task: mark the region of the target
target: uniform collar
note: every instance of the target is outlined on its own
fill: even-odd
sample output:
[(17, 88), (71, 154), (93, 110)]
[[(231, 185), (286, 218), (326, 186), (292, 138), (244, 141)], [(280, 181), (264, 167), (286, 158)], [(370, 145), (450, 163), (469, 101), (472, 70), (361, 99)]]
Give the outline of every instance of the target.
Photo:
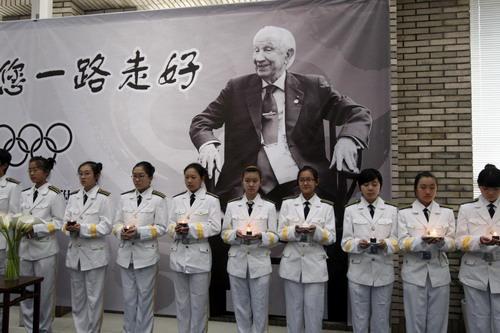
[(188, 190), (186, 192), (188, 198), (192, 195), (190, 194), (195, 194), (195, 197), (198, 198), (202, 198), (204, 197), (206, 193), (206, 189), (202, 186), (197, 191), (193, 193)]
[[(284, 91), (285, 91), (285, 86), (286, 72), (287, 74), (286, 69), (279, 78), (274, 82), (271, 84)], [(263, 80), (262, 81), (262, 87), (263, 89), (270, 85), (272, 85)]]
[(435, 201), (432, 201), (430, 205), (426, 207), (417, 199), (414, 202), (412, 205), (413, 209), (417, 211), (422, 211), (426, 208), (427, 208), (429, 212), (433, 212), (431, 211), (436, 210), (440, 207), (439, 206)]
[(49, 189), (50, 184), (47, 182), (38, 188), (35, 187), (35, 185), (33, 185), (32, 190), (33, 194), (36, 191), (38, 191), (38, 193), (43, 194), (47, 193)]
[(153, 190), (153, 188), (151, 185), (150, 187), (141, 193), (136, 189), (133, 193), (135, 198), (136, 198), (140, 195), (143, 199), (147, 199), (151, 198)]
[(82, 188), (82, 196), (86, 194), (88, 198), (95, 198), (99, 189), (99, 185), (96, 184), (94, 187), (87, 192)]
[(299, 197), (300, 202), (303, 204), (307, 201), (310, 202), (312, 204), (318, 204), (320, 202), (320, 198), (315, 194), (308, 200), (306, 200), (302, 194), (300, 194)]
[(4, 176), (0, 177), (0, 185), (1, 187), (5, 187), (7, 184), (7, 177), (5, 174)]
[(500, 202), (500, 196), (496, 201), (492, 202), (491, 202), (486, 199), (481, 195), (480, 194), (478, 202), (480, 206), (487, 206), (491, 203), (492, 203), (497, 207), (495, 208), (499, 208)]
[[(380, 208), (384, 206), (384, 201), (378, 196), (376, 200), (372, 203), (371, 204), (372, 205), (376, 208)], [(359, 206), (360, 204), (361, 208), (367, 208), (370, 204), (363, 196), (361, 196)]]

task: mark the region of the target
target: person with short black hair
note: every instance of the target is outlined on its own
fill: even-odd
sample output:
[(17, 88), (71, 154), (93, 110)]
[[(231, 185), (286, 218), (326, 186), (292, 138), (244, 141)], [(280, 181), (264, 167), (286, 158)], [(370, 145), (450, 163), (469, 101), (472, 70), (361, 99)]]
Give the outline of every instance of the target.
[(132, 170), (132, 180), (135, 188), (121, 194), (120, 201), (115, 218), (113, 232), (120, 242), (117, 257), (117, 263), (120, 267), (124, 304), (124, 318), (123, 333), (143, 332), (153, 332), (154, 316), (154, 298), (158, 264), (160, 258), (158, 238), (166, 233), (167, 213), (166, 195), (152, 188), (152, 184), (155, 168), (151, 163), (143, 161), (136, 164)]
[(326, 281), (328, 281), (327, 256), (324, 247), (333, 244), (335, 240), (335, 216), (332, 202), (320, 198), (316, 193), (319, 180), (317, 170), (309, 166), (303, 166), (297, 174), (297, 181), (301, 194), (296, 196), (285, 198), (279, 214), (279, 223), (278, 232), (281, 240), (287, 242), (282, 255), (279, 274), (284, 280), (284, 287), (286, 306), (287, 329), (289, 333), (319, 333), (322, 329), (322, 322), (324, 311), (324, 297)]
[(278, 243), (279, 238), (277, 234), (277, 215), (274, 203), (262, 197), (259, 193), (261, 182), (261, 171), (255, 166), (249, 166), (244, 169), (242, 176), (243, 196), (230, 200), (225, 213), (221, 237), (225, 243), (231, 245), (228, 254), (227, 270), (229, 277), (238, 333), (267, 333), (268, 306), (269, 290), (272, 269), (269, 249)]
[(380, 192), (382, 185), (382, 176), (377, 169), (363, 169), (357, 178), (357, 183), (361, 193), (361, 199), (346, 207), (344, 217), (343, 235), (341, 244), (343, 251), (349, 254), (348, 260), (349, 266), (347, 275), (352, 314), (352, 321), (353, 331), (358, 333), (367, 332), (390, 332), (390, 311), (394, 278), (393, 255), (398, 252), (399, 248), (397, 240), (397, 207), (384, 201), (380, 196)]
[(174, 241), (170, 249), (170, 267), (174, 272), (174, 279), (175, 299), (179, 333), (199, 333), (206, 332), (208, 323), (208, 310), (210, 275), (212, 260), (211, 249), (207, 238), (219, 234), (221, 230), (221, 212), (219, 200), (217, 196), (206, 191), (203, 183), (207, 174), (205, 169), (199, 163), (190, 163), (184, 170), (184, 179), (187, 190), (173, 197), (169, 210), (169, 221), (167, 233)]
[(498, 210), (500, 203), (500, 170), (491, 164), (487, 164), (478, 176), (477, 181), (481, 194), (478, 198), (471, 202), (462, 204), (459, 210), (456, 235), (458, 248), (464, 253), (460, 266), (459, 279), (463, 285), (465, 297), (465, 315), (468, 331), (476, 333), (500, 332), (500, 242), (499, 238), (500, 232), (500, 214)]
[(404, 255), (402, 270), (404, 307), (406, 327), (406, 332), (439, 333), (447, 333), (451, 277), (446, 252), (455, 252), (455, 217), (452, 209), (439, 204), (434, 200), (437, 194), (438, 184), (437, 179), (432, 173), (425, 171), (416, 175), (414, 185), (416, 199), (412, 205), (402, 208), (398, 215), (398, 236), (399, 246)]
[(106, 269), (109, 261), (109, 251), (106, 236), (112, 231), (112, 204), (110, 192), (103, 190), (98, 183), (102, 170), (102, 164), (92, 161), (86, 161), (79, 166), (78, 173), (81, 188), (70, 193), (67, 207), (65, 213), (63, 230), (70, 238), (66, 258), (66, 266), (69, 270), (71, 290), (71, 299), (73, 319), (77, 332), (99, 332), (102, 324), (103, 301)]
[[(23, 213), (32, 215), (35, 219), (32, 229), (27, 236), (22, 238), (19, 250), (20, 262), (20, 274), (30, 276), (40, 276), (44, 278), (41, 285), (40, 306), (40, 332), (52, 332), (53, 313), (55, 309), (57, 254), (59, 250), (56, 233), (62, 226), (65, 206), (65, 202), (61, 190), (49, 183), (48, 179), (55, 163), (55, 159), (36, 156), (30, 159), (28, 170), (33, 186), (23, 190), (21, 197), (21, 208)], [(20, 307), (24, 326), (29, 333), (33, 330), (33, 300), (29, 299), (21, 302)]]

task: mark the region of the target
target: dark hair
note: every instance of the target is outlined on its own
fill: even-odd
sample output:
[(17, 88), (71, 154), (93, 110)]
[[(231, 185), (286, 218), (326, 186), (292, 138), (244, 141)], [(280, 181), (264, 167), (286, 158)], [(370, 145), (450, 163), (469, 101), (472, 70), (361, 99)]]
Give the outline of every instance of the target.
[(246, 173), (254, 172), (258, 173), (260, 179), (262, 179), (262, 174), (260, 169), (256, 166), (250, 165), (245, 168), (242, 173), (242, 177), (243, 179)]
[(496, 166), (492, 164), (486, 164), (484, 168), (479, 174), (477, 180), (478, 186), (487, 187), (500, 187), (500, 170), (496, 168)]
[(297, 183), (299, 179), (301, 173), (305, 171), (310, 171), (312, 174), (315, 181), (318, 181), (318, 171), (312, 167), (307, 165), (304, 165), (299, 171), (297, 175)]
[(381, 173), (376, 169), (371, 168), (367, 168), (367, 169), (362, 170), (357, 177), (357, 183), (359, 188), (360, 186), (364, 184), (372, 181), (376, 179), (380, 182), (380, 187), (382, 187), (383, 181)]
[(437, 186), (438, 182), (437, 179), (431, 172), (427, 171), (423, 171), (423, 172), (418, 173), (415, 178), (414, 185), (414, 191), (416, 191), (418, 184), (421, 179), (422, 178), (426, 177), (433, 178)]
[(99, 177), (101, 173), (103, 167), (102, 163), (100, 163), (92, 161), (85, 161), (87, 162), (83, 162), (78, 168), (78, 172), (83, 166), (87, 165), (91, 168), (96, 179), (99, 179)]
[(0, 149), (0, 165), (7, 165), (7, 169), (6, 167), (7, 170), (9, 166), (12, 159), (12, 157), (10, 153), (6, 150), (4, 149)]
[(49, 175), (54, 166), (56, 162), (54, 158), (45, 158), (41, 156), (34, 156), (36, 157), (32, 157), (29, 161), (29, 163), (34, 163), (45, 172)]
[(147, 175), (151, 178), (152, 178), (155, 172), (155, 167), (150, 163), (146, 161), (141, 161), (136, 164), (133, 169), (137, 168), (138, 167), (142, 167)]
[(208, 174), (205, 168), (198, 163), (191, 163), (185, 167), (183, 173), (186, 173), (187, 170), (191, 168), (193, 169), (199, 174), (200, 178), (205, 178)]

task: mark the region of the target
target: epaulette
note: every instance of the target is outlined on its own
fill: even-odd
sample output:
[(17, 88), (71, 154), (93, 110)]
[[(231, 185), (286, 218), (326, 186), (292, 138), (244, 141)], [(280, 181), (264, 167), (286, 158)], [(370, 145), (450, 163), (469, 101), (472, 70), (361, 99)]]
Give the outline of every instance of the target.
[(478, 198), (474, 199), (474, 200), (462, 203), (463, 204), (467, 204), (476, 202), (480, 199)]
[(267, 198), (261, 197), (262, 199), (263, 200), (273, 204), (274, 205), (275, 205), (277, 204), (273, 201)]
[(219, 199), (219, 196), (210, 192), (207, 191), (206, 194), (216, 198)]
[(320, 202), (331, 205), (332, 206), (334, 206), (334, 203), (331, 201), (324, 199), (320, 199)]
[(412, 208), (412, 205), (407, 205), (402, 207), (401, 206), (400, 210), (404, 210), (407, 209)]
[(79, 191), (80, 190), (76, 190), (71, 192), (70, 191), (70, 195), (73, 195), (78, 193)]
[(441, 208), (445, 208), (453, 210), (453, 207), (446, 205), (440, 205)]
[(174, 197), (176, 197), (184, 194), (188, 191), (184, 191), (184, 192), (179, 193), (173, 196)]
[(58, 194), (61, 193), (61, 190), (55, 186), (51, 185), (47, 188), (50, 188), (48, 189)]
[(99, 188), (97, 192), (99, 194), (106, 195), (104, 196), (109, 196), (111, 193), (100, 188)]
[(153, 189), (152, 194), (160, 197), (163, 199), (167, 196), (163, 193), (159, 191), (155, 190), (154, 191)]
[(392, 206), (398, 208), (398, 205), (394, 203), (389, 201), (388, 201), (383, 202), (387, 205)]
[(9, 177), (8, 178), (7, 176), (6, 181), (17, 184), (18, 186), (20, 183), (21, 182), (13, 178)]
[(22, 190), (22, 192), (23, 192), (27, 191), (31, 189), (31, 187), (29, 187), (27, 188)]
[(232, 199), (228, 201), (228, 203), (241, 200), (243, 197), (241, 196), (239, 197), (237, 197)]
[(361, 203), (360, 202), (360, 200), (355, 200), (354, 202), (350, 203), (349, 203), (344, 207), (346, 208), (353, 205)]
[(121, 195), (127, 194), (131, 193), (135, 191), (135, 189), (134, 189), (121, 193)]
[(291, 199), (295, 199), (299, 197), (300, 195), (298, 194), (296, 195), (288, 196), (283, 198), (283, 201)]

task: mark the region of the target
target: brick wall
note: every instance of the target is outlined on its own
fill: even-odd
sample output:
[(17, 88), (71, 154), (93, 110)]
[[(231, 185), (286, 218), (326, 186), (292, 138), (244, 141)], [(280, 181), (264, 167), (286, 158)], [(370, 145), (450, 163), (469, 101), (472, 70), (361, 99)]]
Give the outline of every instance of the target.
[[(460, 204), (473, 198), (472, 164), (471, 109), (469, 0), (438, 1), (426, 0), (391, 0), (391, 15), (395, 11), (397, 44), (395, 48), (396, 58), (392, 61), (396, 69), (396, 75), (393, 79), (393, 152), (397, 157), (393, 158), (393, 196), (402, 205), (409, 204), (414, 200), (413, 187), (414, 176), (420, 171), (429, 170), (439, 178), (438, 196), (437, 201), (452, 206), (456, 210)], [(463, 332), (460, 302), (462, 291), (457, 278), (459, 263), (459, 254), (451, 254), (450, 259), (450, 268), (452, 276), (449, 332)], [(394, 332), (403, 331), (404, 318), (403, 311), (401, 282), (397, 281), (395, 285), (392, 316)], [(394, 24), (392, 20), (391, 30)]]

